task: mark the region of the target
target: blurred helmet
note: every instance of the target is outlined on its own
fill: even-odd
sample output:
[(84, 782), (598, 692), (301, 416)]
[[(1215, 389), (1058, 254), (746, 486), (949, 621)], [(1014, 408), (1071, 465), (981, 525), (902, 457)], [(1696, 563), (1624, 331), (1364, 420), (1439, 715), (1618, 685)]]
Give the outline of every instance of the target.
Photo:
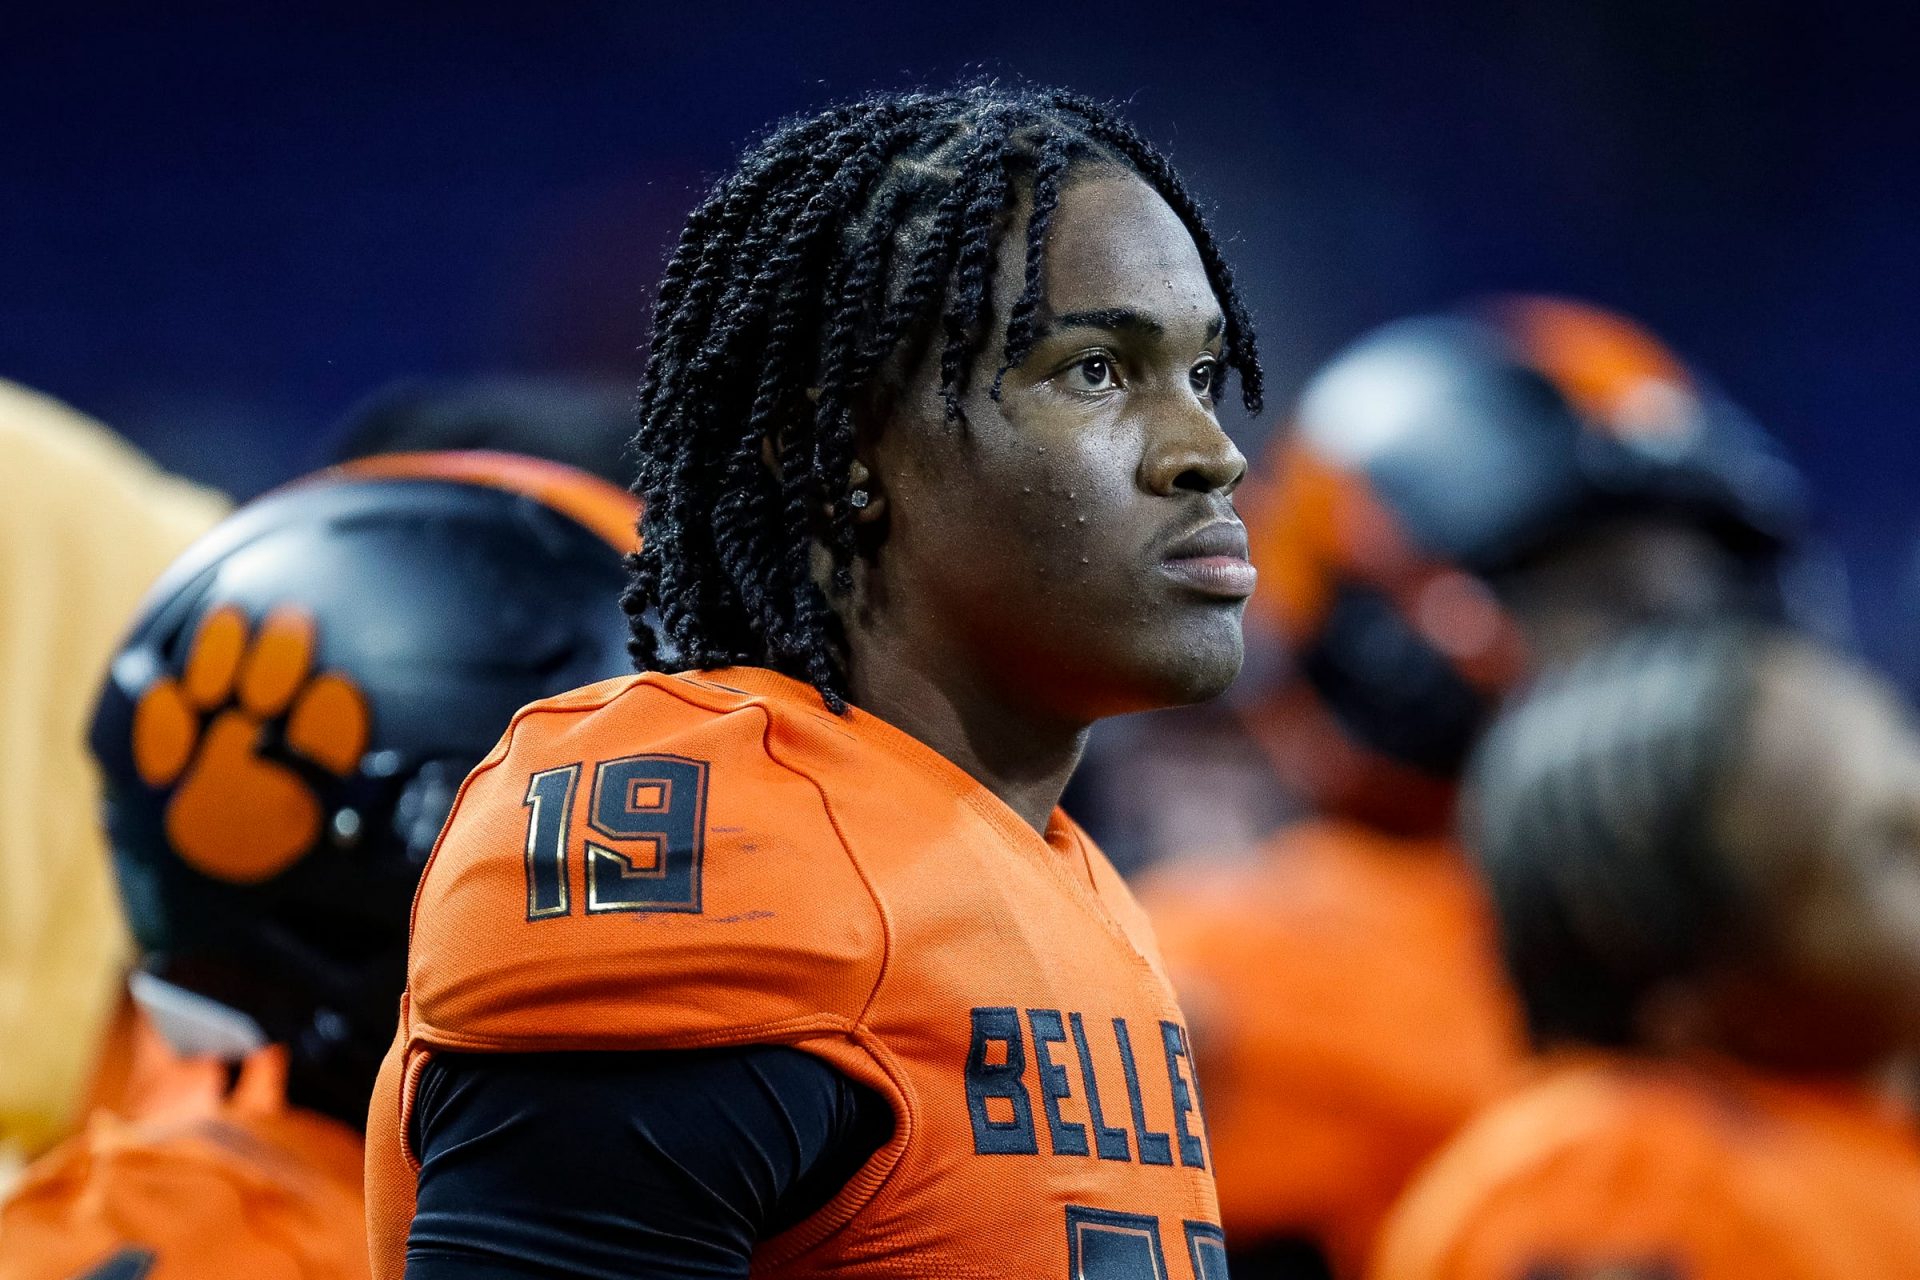
[(623, 486), (633, 478), (633, 462), (625, 450), (636, 429), (633, 388), (624, 383), (563, 376), (492, 375), (454, 378), (411, 378), (385, 386), (354, 406), (333, 430), (326, 461), (337, 463), (378, 455), (429, 451), (484, 450), (531, 456), (561, 462)]
[(1287, 677), (1254, 684), (1246, 717), (1286, 777), (1301, 782), (1317, 804), (1396, 830), (1428, 830), (1446, 819), (1465, 756), (1495, 702), (1526, 672), (1527, 655), (1520, 628), (1491, 585), (1568, 539), (1626, 515), (1666, 515), (1709, 534), (1752, 583), (1752, 610), (1763, 615), (1790, 611), (1783, 553), (1801, 538), (1806, 524), (1804, 483), (1760, 428), (1651, 336), (1618, 316), (1576, 302), (1528, 297), (1497, 300), (1461, 313), (1397, 321), (1358, 341), (1312, 380), (1301, 400), (1293, 428), (1243, 501), (1262, 582), (1248, 619), (1286, 657)]
[(91, 747), (103, 773), (106, 820), (127, 917), (143, 957), (133, 990), (163, 1032), (181, 1051), (237, 1057), (268, 1042), (289, 1046), (289, 1099), (359, 1125), (403, 987), (410, 898), (460, 782), (495, 744), (515, 711), (531, 700), (627, 672), (622, 553), (636, 545), (637, 502), (607, 483), (562, 465), (496, 453), (381, 456), (319, 473), (245, 506), (186, 551), (154, 586), (113, 661), (91, 725)]

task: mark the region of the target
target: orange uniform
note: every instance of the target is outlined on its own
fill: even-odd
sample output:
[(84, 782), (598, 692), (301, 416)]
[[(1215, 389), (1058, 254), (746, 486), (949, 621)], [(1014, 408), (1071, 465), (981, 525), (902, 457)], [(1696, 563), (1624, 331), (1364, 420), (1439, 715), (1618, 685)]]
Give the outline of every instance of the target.
[(1112, 867), (1077, 827), (1057, 811), (1044, 839), (953, 763), (869, 714), (831, 715), (810, 688), (766, 670), (739, 668), (682, 676), (646, 675), (602, 683), (525, 708), (493, 754), (469, 777), (420, 885), (402, 1027), (375, 1096), (369, 1130), (368, 1207), (375, 1276), (399, 1280), (413, 1207), (415, 1171), (405, 1144), (413, 1086), (433, 1051), (653, 1050), (776, 1042), (805, 1049), (888, 1098), (895, 1135), (820, 1213), (759, 1247), (755, 1273), (773, 1276), (1174, 1278), (1212, 1280), (1225, 1274), (1211, 1166), (1184, 1026), (1144, 917)]
[[(0, 1280), (365, 1280), (367, 1269), (361, 1175), (364, 1148), (359, 1135), (331, 1119), (286, 1107), (281, 1051), (268, 1049), (244, 1065), (239, 1086), (228, 1096), (224, 1066), (179, 1073), (161, 1111), (131, 1122), (104, 1110), (94, 1113), (86, 1129), (35, 1162), (0, 1212)], [(198, 1073), (203, 1087), (186, 1097), (179, 1083)]]
[(1518, 1011), (1500, 969), (1489, 909), (1461, 853), (1444, 841), (1397, 838), (1356, 824), (1322, 819), (1283, 830), (1251, 860), (1232, 862), (1180, 861), (1141, 889), (1176, 985), (1192, 1016), (1196, 1054), (1207, 1076), (1210, 1133), (1217, 1160), (1223, 1221), (1236, 1246), (1290, 1237), (1318, 1244), (1341, 1276), (1359, 1276), (1380, 1223), (1417, 1166), (1474, 1113), (1513, 1082), (1525, 1049)]
[(1394, 1214), (1377, 1255), (1374, 1280), (1906, 1280), (1920, 1273), (1920, 1145), (1907, 1118), (1861, 1093), (1760, 1077), (1728, 1064), (1666, 1064), (1596, 1056), (1554, 1063), (1528, 1088), (1478, 1119), (1429, 1167)]

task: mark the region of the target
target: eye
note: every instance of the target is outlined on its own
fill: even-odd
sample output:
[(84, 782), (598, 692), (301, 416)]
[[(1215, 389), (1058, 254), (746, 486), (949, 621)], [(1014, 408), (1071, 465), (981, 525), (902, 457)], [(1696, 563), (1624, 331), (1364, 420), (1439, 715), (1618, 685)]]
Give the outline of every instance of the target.
[(1089, 392), (1100, 392), (1118, 389), (1120, 385), (1117, 368), (1111, 357), (1103, 353), (1091, 353), (1074, 362), (1066, 371), (1068, 385), (1076, 391)]
[(1190, 382), (1195, 393), (1203, 399), (1212, 400), (1217, 393), (1223, 374), (1223, 368), (1219, 360), (1210, 357), (1197, 362), (1190, 372)]

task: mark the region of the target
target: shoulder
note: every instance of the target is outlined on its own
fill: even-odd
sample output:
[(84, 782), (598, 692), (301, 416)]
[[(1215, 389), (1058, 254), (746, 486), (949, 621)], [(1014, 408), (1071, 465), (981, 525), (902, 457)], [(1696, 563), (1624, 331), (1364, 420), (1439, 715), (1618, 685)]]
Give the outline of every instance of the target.
[(282, 1126), (255, 1127), (242, 1118), (209, 1115), (169, 1122), (125, 1123), (102, 1113), (82, 1132), (35, 1163), (0, 1212), (0, 1232), (6, 1240), (4, 1275), (10, 1280), (67, 1280), (124, 1253), (143, 1257), (158, 1275), (218, 1276), (297, 1274), (331, 1280), (365, 1276), (363, 1209), (354, 1163), (334, 1149), (360, 1145), (346, 1130), (317, 1119), (313, 1126), (337, 1131), (317, 1135), (323, 1150), (310, 1160)]
[(1634, 1276), (1633, 1266), (1684, 1265), (1688, 1275), (1739, 1274), (1743, 1260), (1764, 1270), (1766, 1242), (1775, 1236), (1772, 1212), (1752, 1195), (1741, 1143), (1732, 1139), (1728, 1101), (1686, 1072), (1614, 1059), (1560, 1064), (1468, 1126), (1427, 1168), (1400, 1203), (1381, 1238), (1378, 1280), (1506, 1275), (1574, 1262), (1609, 1263)]
[(828, 713), (811, 716), (791, 699), (760, 696), (694, 677), (647, 674), (599, 683), (527, 706), (463, 787), (423, 879), (416, 905), (409, 985), (416, 1021), (441, 1048), (506, 1049), (691, 1047), (739, 1038), (751, 1029), (824, 1028), (856, 1020), (876, 984), (885, 941), (880, 914), (824, 798), (858, 760), (857, 744), (843, 743)]
[[(672, 675), (648, 672), (606, 680), (532, 702), (515, 714), (500, 742), (473, 772), (470, 787), (495, 772), (519, 773), (575, 763), (598, 765), (636, 754), (677, 755), (728, 768), (804, 779), (817, 788), (845, 768), (861, 764), (859, 739), (827, 711), (800, 706), (794, 697), (768, 695), (725, 686), (694, 672)], [(453, 813), (456, 819), (468, 804), (464, 789)]]

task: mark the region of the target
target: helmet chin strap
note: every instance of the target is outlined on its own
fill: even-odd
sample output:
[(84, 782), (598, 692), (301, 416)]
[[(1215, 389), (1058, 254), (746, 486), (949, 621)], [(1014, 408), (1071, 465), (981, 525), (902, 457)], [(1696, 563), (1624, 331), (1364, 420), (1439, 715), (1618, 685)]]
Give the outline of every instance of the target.
[(271, 1043), (261, 1026), (245, 1013), (138, 969), (129, 978), (129, 988), (133, 999), (171, 1049), (182, 1057), (215, 1058), (227, 1061), (241, 1061)]

